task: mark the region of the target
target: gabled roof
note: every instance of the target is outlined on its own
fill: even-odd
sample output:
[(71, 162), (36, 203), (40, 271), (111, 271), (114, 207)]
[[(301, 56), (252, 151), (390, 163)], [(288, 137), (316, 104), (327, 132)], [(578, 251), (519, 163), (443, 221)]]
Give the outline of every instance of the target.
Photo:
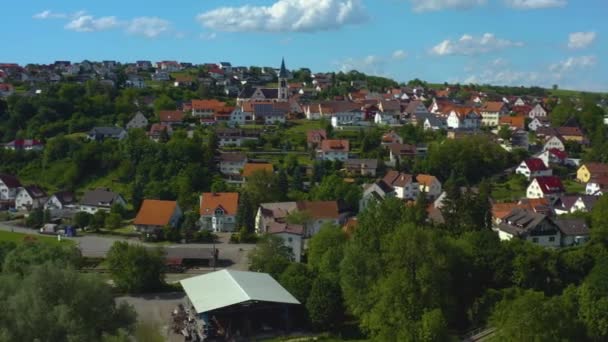
[(559, 135), (564, 136), (571, 136), (582, 137), (585, 135), (579, 127), (570, 127), (564, 126), (556, 129), (556, 131)]
[(502, 125), (508, 125), (512, 127), (515, 127), (519, 129), (524, 129), (525, 127), (525, 121), (526, 117), (518, 115), (519, 116), (504, 116), (499, 119), (499, 124)]
[(265, 171), (270, 173), (274, 172), (273, 165), (269, 163), (246, 163), (244, 166), (242, 175), (244, 176), (242, 177), (248, 177), (255, 173), (256, 172), (261, 171)]
[(123, 128), (119, 127), (94, 127), (89, 133), (89, 135), (96, 136), (103, 136), (118, 137), (126, 131)]
[(416, 176), (416, 179), (418, 183), (428, 187), (431, 186), (434, 181), (435, 181), (439, 182), (437, 178), (435, 176), (423, 174), (420, 174)]
[(547, 150), (550, 154), (561, 160), (564, 160), (568, 157), (567, 153), (556, 148), (551, 148)]
[(515, 208), (507, 215), (503, 217), (502, 222), (498, 227), (499, 229), (515, 236), (524, 236), (537, 233), (541, 234), (546, 232), (551, 233), (558, 227), (552, 225), (539, 225), (546, 220), (550, 221), (546, 215), (533, 212), (525, 209)]
[(378, 165), (378, 160), (376, 159), (349, 159), (344, 162), (345, 167), (348, 168), (364, 168), (377, 169)]
[(97, 206), (101, 204), (107, 204), (112, 205), (120, 196), (119, 194), (107, 189), (99, 188), (94, 190), (86, 192), (81, 200), (81, 204), (87, 206)]
[(209, 100), (192, 100), (191, 105), (193, 110), (206, 110), (215, 111), (222, 108), (226, 106), (226, 103), (219, 101), (215, 99), (211, 99)]
[(565, 192), (565, 189), (560, 178), (556, 176), (543, 176), (541, 177), (536, 177), (535, 180), (538, 183), (541, 190), (544, 194), (549, 194)]
[(40, 187), (36, 185), (27, 185), (29, 186), (24, 186), (22, 189), (27, 192), (32, 199), (36, 199), (48, 197), (47, 193)]
[(144, 200), (134, 221), (134, 225), (141, 225), (164, 226), (169, 224), (177, 206), (177, 202), (173, 201), (149, 200)]
[(397, 172), (399, 171), (397, 171), (392, 170), (387, 173), (383, 179), (383, 182), (391, 186), (396, 187), (405, 187), (406, 185), (414, 182), (414, 178), (413, 175)]
[(505, 106), (505, 103), (501, 101), (488, 101), (490, 102), (486, 102), (482, 108), (482, 111), (487, 112), (498, 112), (502, 111)]
[(600, 163), (586, 163), (584, 164), (583, 164), (588, 170), (591, 175), (601, 176), (602, 175), (608, 175), (608, 164)]
[(560, 218), (553, 221), (564, 235), (575, 236), (582, 236), (590, 234), (590, 230), (586, 223), (584, 219), (575, 219), (577, 218), (565, 219)]
[(322, 129), (316, 129), (314, 130), (308, 130), (307, 133), (307, 142), (314, 142), (318, 140), (322, 140), (327, 139), (327, 135), (326, 130)]
[(21, 184), (18, 178), (14, 176), (6, 174), (0, 174), (0, 181), (6, 186), (9, 188), (16, 188), (21, 187)]
[(18, 149), (28, 148), (29, 147), (41, 146), (45, 145), (40, 141), (35, 139), (17, 139), (15, 140), (10, 142), (4, 145), (7, 147), (10, 147)]
[(326, 139), (321, 142), (321, 150), (324, 152), (336, 151), (343, 152), (349, 152), (350, 148), (349, 141), (344, 139), (339, 140), (337, 139)]
[(200, 215), (212, 215), (218, 207), (221, 207), (224, 211), (226, 215), (236, 215), (238, 209), (239, 193), (235, 192), (231, 192), (227, 193), (203, 193), (201, 197), (200, 204)]
[(161, 122), (177, 123), (181, 123), (183, 121), (184, 113), (181, 111), (176, 111), (178, 110), (174, 111), (160, 111), (159, 114), (159, 118)]
[(247, 158), (246, 154), (242, 153), (235, 152), (232, 152), (228, 153), (221, 153), (220, 156), (220, 161), (225, 162), (246, 162)]
[(198, 314), (218, 309), (252, 301), (267, 302), (289, 304), (300, 304), (300, 302), (287, 291), (275, 280), (269, 274), (252, 272), (246, 272), (230, 270), (223, 270), (206, 274), (182, 280), (180, 282), (190, 301)]
[(416, 147), (412, 145), (406, 144), (392, 143), (388, 145), (388, 147), (392, 154), (396, 156), (415, 156), (416, 152)]
[(69, 204), (76, 203), (76, 199), (73, 192), (69, 191), (61, 191), (56, 193), (52, 196), (55, 196), (59, 202), (63, 205)]
[(548, 170), (548, 169), (542, 160), (543, 159), (535, 158), (527, 158), (529, 159), (524, 160), (524, 162), (530, 171), (533, 172), (545, 171)]
[(305, 211), (310, 214), (313, 219), (328, 219), (326, 218), (337, 219), (339, 216), (339, 212), (338, 205), (336, 201), (304, 201), (300, 202), (296, 202), (297, 208), (300, 211)]

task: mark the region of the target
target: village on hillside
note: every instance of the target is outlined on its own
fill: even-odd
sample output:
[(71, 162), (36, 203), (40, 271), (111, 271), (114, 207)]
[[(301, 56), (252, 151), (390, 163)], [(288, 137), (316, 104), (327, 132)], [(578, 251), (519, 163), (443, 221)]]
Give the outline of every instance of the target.
[[(56, 62), (47, 66), (0, 63), (0, 204), (0, 226), (31, 229), (32, 233), (67, 238), (104, 235), (164, 246), (204, 244), (208, 250), (193, 252), (194, 248), (174, 249), (164, 256), (165, 266), (182, 271), (197, 267), (217, 267), (227, 269), (180, 281), (191, 306), (175, 315), (193, 315), (205, 322), (180, 325), (179, 331), (194, 336), (229, 336), (239, 329), (226, 325), (234, 319), (229, 309), (241, 302), (269, 302), (259, 310), (278, 320), (284, 305), (304, 304), (305, 299), (283, 280), (290, 264), (316, 265), (313, 270), (333, 269), (324, 288), (339, 288), (353, 316), (365, 310), (347, 301), (355, 294), (338, 284), (350, 259), (318, 254), (319, 240), (333, 234), (354, 245), (380, 238), (384, 230), (406, 221), (418, 227), (432, 227), (455, 239), (473, 232), (490, 232), (504, 243), (526, 242), (558, 255), (590, 243), (596, 229), (591, 218), (608, 192), (608, 96), (604, 94), (567, 92), (554, 89), (427, 83), (416, 79), (406, 84), (359, 73), (314, 73), (307, 69), (289, 70), (286, 59), (272, 67), (237, 67), (228, 62), (196, 64), (173, 61), (122, 63), (111, 61)], [(273, 269), (259, 251), (269, 248), (286, 252), (286, 261)], [(462, 331), (489, 326), (474, 319), (448, 319), (451, 328)], [(247, 263), (232, 258), (229, 245), (255, 250)], [(232, 294), (214, 302), (204, 296), (220, 286)], [(275, 324), (260, 320), (253, 330)], [(383, 244), (382, 254), (395, 247)], [(255, 284), (265, 284), (264, 292)], [(359, 256), (354, 265), (363, 263)]]

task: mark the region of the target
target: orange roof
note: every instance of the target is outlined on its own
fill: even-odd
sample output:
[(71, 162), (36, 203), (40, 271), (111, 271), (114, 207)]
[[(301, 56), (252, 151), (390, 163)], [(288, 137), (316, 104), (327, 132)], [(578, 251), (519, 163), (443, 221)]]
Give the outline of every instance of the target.
[(173, 201), (149, 200), (144, 200), (134, 221), (134, 225), (141, 225), (164, 226), (170, 223), (171, 218), (176, 210), (177, 202)]
[(437, 180), (437, 178), (435, 176), (423, 174), (419, 174), (416, 178), (418, 183), (427, 186), (431, 186), (432, 182)]
[(201, 197), (200, 204), (200, 215), (206, 215), (213, 214), (218, 207), (221, 207), (224, 211), (226, 215), (236, 215), (238, 206), (239, 193), (233, 192), (228, 193), (203, 193)]
[(302, 202), (297, 202), (298, 210), (308, 212), (311, 216), (314, 219), (339, 218), (339, 211), (338, 206), (336, 201), (304, 201)]
[(510, 214), (513, 209), (521, 207), (518, 203), (512, 203), (496, 203), (492, 205), (492, 216), (495, 218), (501, 219), (507, 215)]
[(496, 101), (488, 101), (490, 102), (486, 102), (482, 110), (484, 111), (491, 112), (500, 112), (503, 108), (506, 105), (502, 102)]
[(321, 149), (325, 152), (332, 151), (338, 151), (349, 152), (349, 141), (347, 140), (329, 139), (327, 139), (322, 141), (321, 145)]
[(501, 125), (508, 125), (512, 127), (515, 127), (519, 129), (524, 129), (525, 127), (525, 117), (523, 116), (517, 115), (519, 116), (504, 116), (499, 119), (500, 126)]
[(225, 107), (226, 103), (213, 99), (209, 100), (192, 100), (191, 107), (192, 105), (192, 109), (197, 110), (211, 110), (215, 111)]
[(252, 175), (254, 173), (260, 171), (264, 171), (272, 173), (274, 170), (272, 164), (266, 163), (246, 163), (243, 170), (243, 177), (248, 177)]

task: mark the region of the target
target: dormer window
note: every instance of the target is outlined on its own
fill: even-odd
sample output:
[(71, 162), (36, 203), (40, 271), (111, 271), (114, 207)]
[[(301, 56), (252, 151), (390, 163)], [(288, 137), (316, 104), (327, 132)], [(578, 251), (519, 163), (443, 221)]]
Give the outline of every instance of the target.
[(220, 208), (217, 208), (214, 213), (215, 216), (223, 216), (224, 214), (224, 210)]

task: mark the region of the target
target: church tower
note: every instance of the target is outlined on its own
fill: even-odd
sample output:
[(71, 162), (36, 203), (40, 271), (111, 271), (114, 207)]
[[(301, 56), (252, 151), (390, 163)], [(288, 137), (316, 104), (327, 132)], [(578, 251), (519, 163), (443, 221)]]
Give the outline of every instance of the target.
[(281, 66), (278, 77), (278, 101), (287, 101), (288, 99), (289, 92), (288, 83), (288, 74), (287, 70), (285, 66), (284, 57), (281, 64)]

